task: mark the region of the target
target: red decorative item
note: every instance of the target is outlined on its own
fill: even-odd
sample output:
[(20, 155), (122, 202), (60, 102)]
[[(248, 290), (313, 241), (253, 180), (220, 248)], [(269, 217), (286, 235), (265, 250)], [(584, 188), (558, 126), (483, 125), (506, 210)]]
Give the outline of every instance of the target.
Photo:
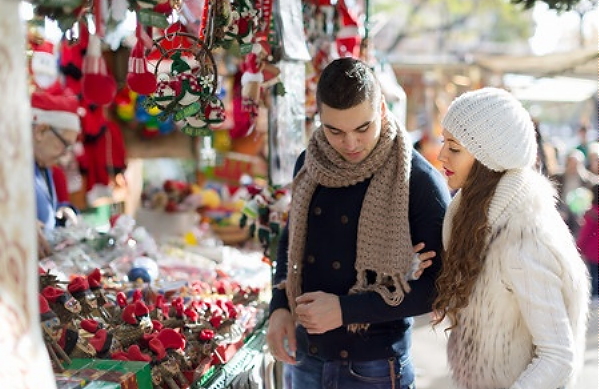
[(40, 309), (41, 320), (47, 320), (53, 317), (56, 317), (56, 314), (50, 309), (49, 304), (47, 300), (42, 294), (38, 294), (39, 307)]
[(165, 349), (183, 350), (185, 347), (185, 338), (178, 332), (173, 329), (169, 328), (165, 328), (156, 336), (163, 345)]
[(120, 308), (124, 308), (128, 304), (127, 302), (127, 298), (124, 292), (118, 292), (116, 296), (117, 303)]
[(87, 280), (86, 278), (81, 276), (77, 276), (69, 283), (67, 288), (70, 293), (73, 294), (78, 293), (82, 293), (89, 289), (89, 285)]
[(338, 54), (342, 57), (350, 56), (355, 57), (359, 56), (359, 48), (361, 41), (361, 37), (359, 31), (359, 26), (358, 17), (350, 10), (348, 8), (344, 0), (339, 0), (337, 4), (337, 10), (341, 18), (341, 25), (336, 37), (336, 39)]
[(166, 351), (164, 346), (161, 341), (157, 338), (153, 338), (149, 343), (149, 348), (153, 351), (156, 356), (156, 360), (160, 361), (166, 357)]
[(146, 316), (149, 315), (149, 310), (145, 303), (144, 302), (140, 300), (135, 302), (135, 316), (140, 317)]
[(109, 348), (112, 338), (105, 329), (99, 329), (91, 339), (89, 339), (89, 343), (93, 346), (97, 353), (101, 353), (105, 351)]
[(153, 328), (153, 330), (158, 331), (158, 332), (162, 330), (164, 327), (164, 326), (161, 321), (156, 320), (152, 320)]
[(146, 354), (141, 352), (140, 347), (137, 345), (133, 345), (128, 348), (127, 356), (128, 355), (128, 360), (135, 361), (148, 362), (152, 361), (150, 356)]
[(42, 294), (47, 300), (48, 301), (52, 303), (55, 303), (61, 298), (65, 295), (65, 293), (62, 289), (51, 286), (47, 286), (42, 290)]
[(141, 28), (138, 24), (137, 29), (137, 41), (130, 54), (128, 61), (128, 66), (127, 83), (130, 89), (142, 95), (148, 95), (154, 92), (157, 87), (157, 83), (156, 76), (147, 69), (147, 60), (145, 56), (145, 47), (139, 33)]
[(83, 97), (90, 102), (100, 105), (106, 105), (112, 102), (117, 92), (117, 86), (113, 77), (108, 74), (105, 61), (102, 56), (101, 49), (101, 43), (100, 38), (96, 35), (89, 36), (89, 43), (86, 56), (83, 61), (83, 68), (82, 89)]
[(137, 325), (138, 323), (137, 319), (135, 316), (135, 305), (133, 304), (128, 304), (124, 309), (122, 313), (122, 320), (127, 323), (133, 325)]
[(91, 333), (95, 333), (101, 328), (99, 324), (96, 320), (90, 319), (85, 319), (80, 322), (80, 325), (82, 329), (86, 331)]
[(87, 278), (90, 289), (98, 289), (102, 287), (102, 276), (101, 272), (99, 268), (95, 268), (92, 272), (87, 275)]

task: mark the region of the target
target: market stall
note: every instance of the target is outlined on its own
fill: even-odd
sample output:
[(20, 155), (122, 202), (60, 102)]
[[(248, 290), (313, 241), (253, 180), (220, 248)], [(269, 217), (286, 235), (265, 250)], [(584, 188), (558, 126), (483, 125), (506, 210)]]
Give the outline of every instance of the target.
[(63, 143), (67, 150), (54, 175), (62, 177), (65, 199), (78, 214), (64, 226), (45, 233), (53, 252), (39, 259), (37, 275), (29, 280), (32, 305), (35, 326), (40, 324), (47, 353), (35, 357), (51, 366), (57, 388), (218, 388), (257, 385), (261, 388), (283, 388), (281, 367), (267, 352), (265, 337), (274, 253), (290, 202), (289, 184), (297, 155), (302, 151), (316, 117), (313, 88), (325, 63), (338, 55), (362, 55), (367, 46), (361, 43), (361, 22), (352, 1), (325, 2), (224, 0), (206, 1), (103, 0), (83, 1), (32, 0), (24, 36), (28, 86), (22, 92), (73, 95), (78, 98), (81, 132), (75, 145)]

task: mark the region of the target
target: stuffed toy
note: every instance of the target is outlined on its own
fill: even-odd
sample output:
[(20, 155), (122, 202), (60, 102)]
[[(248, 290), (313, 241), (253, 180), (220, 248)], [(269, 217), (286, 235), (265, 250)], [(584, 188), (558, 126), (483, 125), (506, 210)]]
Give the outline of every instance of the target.
[[(113, 121), (108, 119), (105, 115), (103, 107), (83, 99), (82, 103), (86, 112), (81, 121), (83, 138), (83, 153), (77, 156), (81, 172), (86, 178), (86, 189), (88, 196), (88, 202), (93, 202), (96, 197), (110, 193), (110, 188), (117, 176), (122, 174), (126, 167), (126, 154), (124, 140), (119, 126)], [(94, 197), (94, 188), (98, 195)]]
[(65, 38), (61, 41), (60, 50), (60, 57), (59, 66), (60, 72), (64, 75), (65, 83), (65, 87), (70, 90), (75, 94), (79, 95), (81, 92), (81, 80), (83, 76), (83, 61), (86, 54), (89, 41), (89, 32), (86, 25), (83, 23), (79, 23), (78, 38), (75, 42), (71, 42)]

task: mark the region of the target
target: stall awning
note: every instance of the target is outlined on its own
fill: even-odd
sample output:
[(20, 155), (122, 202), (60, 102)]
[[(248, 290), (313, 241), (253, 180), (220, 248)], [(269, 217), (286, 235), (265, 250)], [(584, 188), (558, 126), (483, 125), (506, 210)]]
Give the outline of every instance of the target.
[(487, 55), (475, 55), (474, 63), (484, 69), (494, 72), (503, 74), (508, 73), (525, 74), (537, 77), (543, 77), (564, 76), (591, 79), (596, 81), (598, 74), (598, 67), (599, 51), (595, 48), (586, 48), (566, 52), (554, 53), (541, 56)]
[(597, 81), (578, 78), (564, 77), (538, 78), (520, 75), (506, 74), (503, 79), (505, 84), (516, 97), (522, 101), (535, 101), (539, 102), (543, 101), (562, 102), (581, 102), (586, 100), (597, 94)]

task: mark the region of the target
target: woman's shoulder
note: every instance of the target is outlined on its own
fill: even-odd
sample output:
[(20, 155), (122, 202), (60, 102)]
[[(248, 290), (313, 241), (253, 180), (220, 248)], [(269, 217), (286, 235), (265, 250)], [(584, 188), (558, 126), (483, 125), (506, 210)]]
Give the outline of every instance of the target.
[(518, 220), (529, 221), (546, 212), (556, 208), (556, 190), (554, 185), (548, 178), (537, 172), (531, 169), (508, 171), (500, 181), (497, 187), (489, 209), (489, 221), (491, 225), (503, 225), (509, 223), (517, 222)]

